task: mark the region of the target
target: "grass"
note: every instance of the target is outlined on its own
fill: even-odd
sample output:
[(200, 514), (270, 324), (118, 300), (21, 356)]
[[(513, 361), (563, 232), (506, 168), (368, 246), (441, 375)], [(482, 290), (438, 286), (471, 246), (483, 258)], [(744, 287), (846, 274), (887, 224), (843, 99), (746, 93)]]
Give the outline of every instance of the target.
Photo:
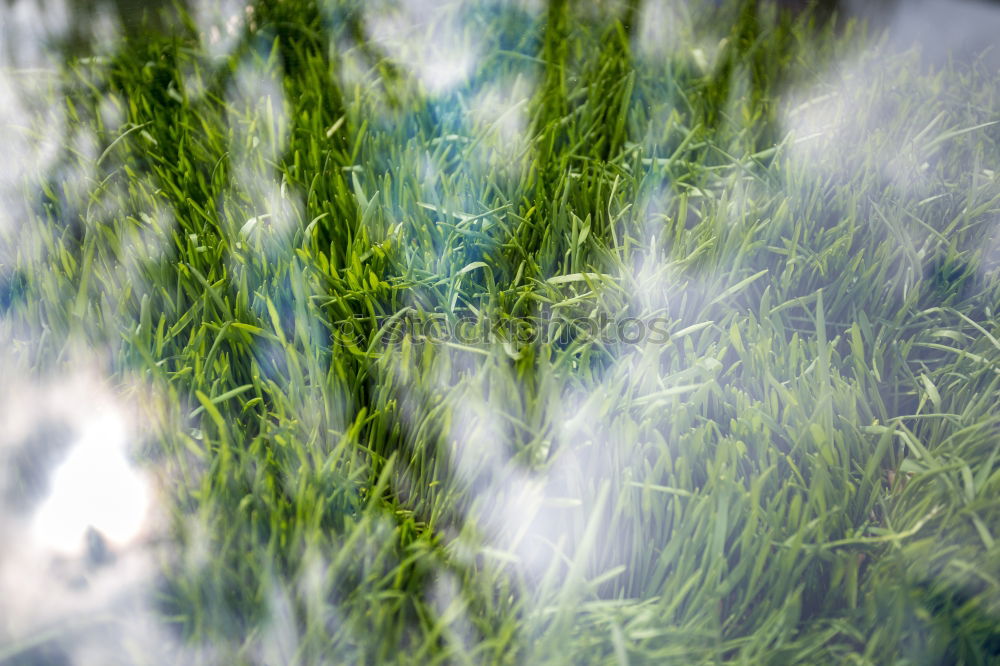
[[(553, 0), (539, 13), (506, 3), (444, 4), (408, 34), (365, 40), (367, 16), (359, 3), (259, 2), (230, 54), (210, 56), (191, 21), (176, 37), (143, 40), (34, 78), (33, 90), (65, 119), (65, 138), (43, 125), (18, 128), (26, 143), (57, 142), (57, 157), (23, 186), (23, 216), (3, 231), (0, 309), (7, 367), (30, 377), (58, 377), (92, 351), (123, 400), (139, 401), (145, 419), (137, 460), (158, 477), (165, 522), (155, 593), (157, 620), (170, 638), (152, 647), (121, 634), (119, 617), (92, 619), (126, 663), (610, 663), (722, 663), (986, 664), (1000, 661), (1000, 492), (996, 220), (1000, 212), (998, 74), (975, 64), (928, 68), (916, 54), (854, 49), (857, 25), (839, 32), (763, 8), (671, 9), (669, 49), (643, 36), (639, 22)], [(423, 318), (444, 326), (514, 324), (492, 340), (423, 339), (402, 325)], [(625, 318), (666, 322), (667, 341), (588, 335), (582, 326)], [(449, 53), (423, 61), (413, 45), (446, 48), (452, 38), (478, 58), (451, 88), (439, 84)], [(28, 660), (58, 635), (0, 637), (0, 657)]]

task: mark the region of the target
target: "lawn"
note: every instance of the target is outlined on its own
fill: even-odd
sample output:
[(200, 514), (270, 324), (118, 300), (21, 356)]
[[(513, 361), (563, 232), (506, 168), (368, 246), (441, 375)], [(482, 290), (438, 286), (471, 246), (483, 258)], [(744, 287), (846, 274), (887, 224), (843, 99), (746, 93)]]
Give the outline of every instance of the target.
[[(829, 24), (755, 3), (404, 2), (263, 0), (215, 17), (191, 13), (170, 32), (90, 45), (89, 53), (39, 66), (11, 63), (2, 70), (4, 166), (0, 183), (0, 381), (4, 510), (0, 523), (0, 663), (244, 664), (443, 663), (592, 664), (1000, 664), (1000, 341), (1000, 74), (984, 60), (929, 63), (917, 51), (897, 52), (853, 21)], [(121, 416), (126, 456), (150, 484), (142, 528), (119, 538), (93, 522), (75, 555), (28, 557), (27, 527), (56, 482), (44, 481), (64, 438), (101, 409)], [(96, 457), (78, 497), (110, 487)], [(13, 593), (18, 583), (47, 591), (41, 601)], [(126, 492), (114, 504), (145, 506)]]

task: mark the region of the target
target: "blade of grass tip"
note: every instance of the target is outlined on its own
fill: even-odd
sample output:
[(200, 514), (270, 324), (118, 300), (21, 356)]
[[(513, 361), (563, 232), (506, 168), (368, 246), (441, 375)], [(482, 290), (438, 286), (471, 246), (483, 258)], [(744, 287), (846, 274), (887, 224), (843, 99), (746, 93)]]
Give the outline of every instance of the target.
[(208, 281), (202, 273), (190, 263), (185, 263), (181, 265), (194, 276), (204, 289), (218, 309), (218, 314), (229, 319), (234, 319), (230, 310), (220, 296), (217, 289), (211, 284)]
[(80, 282), (73, 310), (73, 314), (79, 319), (83, 319), (86, 312), (89, 300), (89, 281), (93, 272), (91, 268), (93, 261), (96, 243), (92, 241), (85, 243), (83, 261), (80, 268)]
[(935, 409), (939, 411), (941, 407), (941, 397), (936, 387), (929, 377), (921, 372), (920, 379), (924, 386), (925, 390)]
[(219, 451), (220, 471), (224, 474), (229, 465), (231, 457), (231, 453), (229, 445), (229, 431), (225, 420), (209, 397), (199, 390), (195, 390), (195, 394), (203, 409), (207, 413), (217, 430), (220, 441)]
[(720, 302), (726, 298), (739, 292), (761, 277), (768, 273), (768, 269), (764, 269), (728, 288), (718, 295), (708, 303), (708, 307), (714, 305)]
[(575, 282), (580, 282), (597, 281), (602, 278), (606, 278), (610, 277), (599, 273), (573, 273), (565, 275), (555, 276), (547, 279), (545, 282), (549, 284), (563, 284)]
[(820, 380), (820, 385), (824, 391), (829, 386), (830, 376), (830, 350), (828, 342), (823, 294), (823, 289), (817, 291), (816, 311), (816, 327), (818, 354), (818, 369)]
[(978, 331), (996, 348), (1000, 351), (1000, 342), (984, 328), (979, 324), (960, 311), (952, 309), (951, 311), (955, 313)]
[(924, 148), (928, 150), (940, 144), (953, 138), (998, 124), (1000, 120), (996, 120), (976, 125), (971, 127), (952, 130), (942, 133), (929, 142)]
[(378, 499), (381, 498), (389, 484), (393, 471), (396, 458), (396, 452), (393, 452), (386, 460), (370, 496), (368, 507), (368, 511), (374, 511), (377, 507)]
[(895, 544), (914, 536), (935, 516), (941, 511), (942, 505), (935, 506), (909, 529), (901, 532), (876, 536), (847, 538), (818, 544), (803, 544), (807, 549), (826, 550), (845, 546), (888, 543)]
[[(210, 399), (211, 404), (217, 405), (241, 394), (253, 388), (254, 384), (247, 384), (226, 392), (216, 397)], [(205, 410), (204, 406), (199, 406), (189, 413), (188, 418), (193, 418)]]
[(100, 166), (101, 164), (108, 155), (121, 141), (134, 132), (142, 130), (152, 124), (153, 120), (148, 122), (135, 126), (124, 132), (111, 142), (108, 146), (97, 159), (94, 164), (95, 168)]

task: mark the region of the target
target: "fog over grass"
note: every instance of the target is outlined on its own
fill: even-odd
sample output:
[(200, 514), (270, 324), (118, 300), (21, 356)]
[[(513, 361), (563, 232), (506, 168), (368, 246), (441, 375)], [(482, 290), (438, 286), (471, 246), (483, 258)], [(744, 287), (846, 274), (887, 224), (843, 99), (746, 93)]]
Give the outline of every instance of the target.
[(569, 663), (991, 663), (1000, 657), (998, 330), (1000, 120), (995, 3), (928, 0), (842, 7), (836, 22), (767, 2), (357, 2), (350, 0), (149, 4), (12, 1), (0, 5), (0, 465), (0, 664)]

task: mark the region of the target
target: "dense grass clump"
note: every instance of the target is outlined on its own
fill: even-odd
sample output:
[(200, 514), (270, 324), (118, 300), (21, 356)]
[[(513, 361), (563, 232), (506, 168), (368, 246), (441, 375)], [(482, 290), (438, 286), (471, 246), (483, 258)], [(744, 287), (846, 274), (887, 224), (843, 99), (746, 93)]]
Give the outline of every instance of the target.
[[(96, 57), (75, 58), (33, 87), (65, 121), (56, 157), (23, 183), (23, 217), (0, 231), (0, 327), (12, 368), (31, 377), (56, 377), (88, 348), (123, 398), (151, 393), (138, 461), (158, 477), (163, 520), (153, 598), (163, 642), (138, 646), (95, 619), (132, 663), (645, 663), (985, 664), (1000, 661), (1000, 452), (997, 225), (1000, 216), (998, 74), (972, 63), (930, 69), (913, 53), (889, 54), (849, 23), (832, 26), (761, 3), (589, 10), (585, 3), (455, 3), (412, 10), (329, 0), (261, 0), (242, 16), (232, 47), (219, 56), (193, 18), (173, 35), (134, 39)], [(65, 642), (59, 632), (0, 638), (0, 657), (25, 658)], [(19, 128), (29, 143), (49, 140), (42, 125)]]

